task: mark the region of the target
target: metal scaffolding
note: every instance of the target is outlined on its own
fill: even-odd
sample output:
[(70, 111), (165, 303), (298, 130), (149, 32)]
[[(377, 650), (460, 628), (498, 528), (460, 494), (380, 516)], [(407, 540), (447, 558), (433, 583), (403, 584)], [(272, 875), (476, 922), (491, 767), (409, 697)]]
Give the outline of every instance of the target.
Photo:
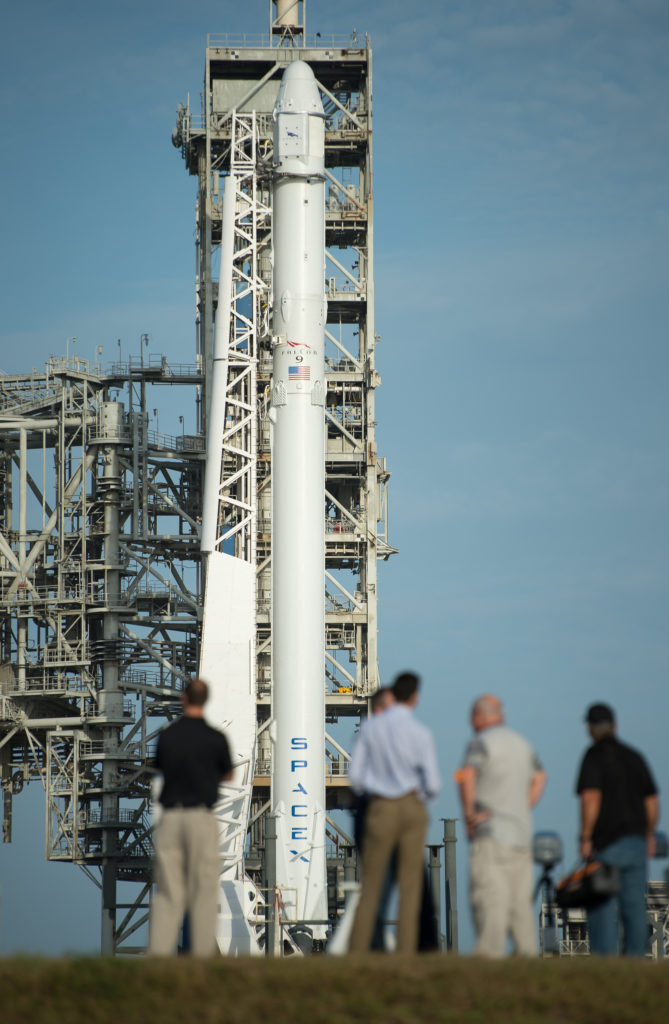
[[(338, 808), (345, 799), (348, 753), (333, 734), (340, 717), (366, 715), (368, 698), (379, 686), (377, 658), (378, 561), (392, 555), (387, 528), (387, 468), (376, 447), (375, 391), (381, 382), (375, 366), (376, 337), (374, 318), (372, 146), (372, 56), (368, 40), (307, 40), (296, 18), (287, 37), (273, 25), (271, 37), (254, 45), (231, 37), (209, 37), (206, 55), (204, 89), (199, 115), (180, 105), (172, 140), (198, 183), (196, 218), (198, 325), (198, 350), (206, 370), (200, 417), (206, 420), (214, 322), (220, 315), (216, 271), (222, 241), (224, 181), (231, 175), (237, 180), (228, 386), (229, 412), (224, 439), (220, 532), (231, 553), (247, 559), (254, 546), (257, 584), (256, 663), (258, 726), (257, 758), (251, 813), (251, 840), (245, 866), (260, 869), (264, 844), (264, 809), (269, 798), (271, 758), (268, 730), (271, 690), (271, 468), (267, 404), (272, 366), (271, 307), (271, 207), (272, 113), (283, 69), (295, 58), (308, 62), (314, 72), (325, 106), (326, 220), (326, 292), (328, 307), (326, 334), (326, 490), (324, 495), (326, 630), (325, 694), (327, 718), (333, 727), (327, 737), (327, 807)], [(336, 858), (349, 840), (330, 819), (331, 852)], [(242, 480), (244, 493), (255, 497), (255, 505), (239, 495)], [(257, 418), (249, 415), (255, 394)], [(255, 472), (255, 492), (246, 483)], [(256, 535), (249, 535), (255, 518)]]
[[(264, 812), (268, 804), (271, 758), (268, 729), (271, 691), (271, 464), (267, 399), (271, 370), (271, 116), (282, 71), (295, 58), (312, 66), (325, 106), (327, 297), (326, 491), (324, 495), (326, 638), (324, 693), (329, 730), (326, 750), (328, 808), (344, 807), (348, 752), (335, 734), (338, 720), (366, 715), (368, 698), (377, 688), (378, 561), (394, 553), (388, 539), (387, 468), (376, 447), (375, 392), (381, 381), (375, 366), (372, 153), (372, 54), (367, 40), (306, 40), (303, 12), (295, 19), (281, 2), (270, 13), (270, 35), (255, 45), (228, 37), (209, 37), (201, 112), (179, 105), (173, 141), (197, 181), (196, 362), (186, 366), (143, 355), (104, 369), (77, 359), (51, 357), (43, 373), (0, 377), (0, 601), (2, 608), (0, 691), (0, 769), (4, 799), (4, 841), (11, 840), (11, 799), (28, 780), (40, 778), (47, 792), (47, 858), (79, 864), (101, 889), (103, 952), (140, 950), (150, 891), (150, 759), (157, 730), (178, 712), (182, 684), (197, 670), (203, 595), (199, 533), (218, 286), (216, 269), (221, 242), (224, 179), (234, 175), (236, 185), (230, 342), (221, 474), (221, 534), (224, 549), (256, 566), (256, 638), (257, 748), (245, 858), (246, 870), (264, 884)], [(168, 436), (148, 427), (158, 391), (177, 386), (183, 409), (196, 408), (196, 435)], [(351, 839), (328, 817), (334, 882), (339, 879)], [(332, 885), (331, 914), (343, 906), (339, 885)]]
[[(2, 608), (0, 699), (0, 769), (4, 801), (3, 840), (11, 841), (12, 798), (29, 780), (40, 778), (46, 790), (46, 857), (79, 864), (102, 891), (102, 952), (137, 950), (137, 933), (147, 916), (151, 851), (148, 764), (157, 727), (177, 712), (179, 691), (196, 667), (200, 593), (198, 529), (203, 438), (167, 435), (149, 429), (149, 410), (155, 403), (155, 388), (185, 386), (191, 399), (203, 379), (198, 367), (169, 364), (164, 358), (141, 358), (102, 369), (79, 359), (50, 358), (43, 373), (0, 377), (0, 604)], [(135, 883), (121, 892), (119, 883)]]
[[(590, 946), (585, 908), (560, 909), (554, 901), (553, 891), (543, 892), (540, 906), (539, 925), (540, 950), (542, 956), (561, 956), (573, 957), (590, 955)], [(646, 908), (648, 927), (648, 940), (646, 957), (653, 959), (663, 959), (669, 956), (669, 905), (667, 882), (650, 880), (647, 884), (646, 895)]]

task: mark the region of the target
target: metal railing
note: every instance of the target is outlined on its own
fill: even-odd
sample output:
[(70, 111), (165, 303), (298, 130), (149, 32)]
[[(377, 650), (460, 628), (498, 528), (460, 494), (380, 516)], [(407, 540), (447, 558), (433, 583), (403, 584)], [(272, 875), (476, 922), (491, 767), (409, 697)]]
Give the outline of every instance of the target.
[(105, 374), (109, 376), (127, 376), (132, 372), (144, 371), (145, 373), (158, 371), (163, 378), (177, 377), (198, 377), (202, 375), (202, 368), (196, 363), (179, 363), (169, 362), (165, 356), (151, 357), (143, 361), (139, 358), (130, 356), (127, 361), (112, 362), (105, 369)]
[(184, 681), (176, 676), (170, 675), (165, 675), (161, 676), (159, 673), (132, 670), (122, 672), (119, 681), (119, 685), (124, 688), (143, 689), (148, 688), (181, 693), (184, 688)]
[[(102, 580), (75, 585), (42, 587), (30, 587), (20, 584), (13, 594), (9, 593), (13, 581), (4, 581), (0, 586), (0, 603), (7, 603), (12, 606), (40, 604), (45, 602), (58, 605), (70, 602), (103, 605), (110, 601), (118, 605), (133, 602), (138, 598), (159, 597), (178, 603), (187, 603), (189, 594), (185, 594), (174, 584), (146, 584), (133, 589), (128, 581), (116, 597), (108, 593), (108, 584)], [(154, 507), (163, 507), (156, 502)], [(164, 508), (171, 507), (165, 503)]]
[(91, 808), (86, 812), (81, 812), (80, 820), (83, 825), (101, 825), (116, 824), (132, 826), (146, 832), (152, 827), (149, 817), (144, 811), (139, 813), (133, 809), (103, 810), (96, 808)]
[[(85, 718), (103, 718), (108, 717), (115, 718), (116, 714), (107, 710), (103, 711), (101, 710), (97, 699), (89, 698), (84, 701), (84, 706), (83, 713)], [(121, 705), (121, 717), (130, 720), (134, 719), (134, 702), (128, 698), (124, 698)]]
[(590, 953), (589, 939), (567, 939), (565, 940), (559, 940), (559, 945), (558, 950), (560, 956), (588, 956)]
[[(277, 50), (283, 49), (276, 45), (276, 37), (263, 34), (224, 34), (207, 34), (207, 48), (243, 49), (252, 48), (271, 48)], [(321, 34), (304, 37), (304, 46), (294, 47), (298, 49), (306, 48), (321, 49), (327, 49), (332, 48), (365, 50), (368, 41), (366, 36), (358, 40), (356, 32), (346, 36)]]
[(81, 694), (89, 690), (86, 682), (77, 676), (72, 676), (68, 678), (55, 678), (51, 676), (34, 677), (29, 675), (23, 683), (16, 679), (0, 682), (0, 692), (7, 694), (14, 693), (70, 693)]
[(346, 535), (361, 534), (364, 528), (354, 523), (349, 519), (342, 517), (331, 517), (325, 516), (325, 529), (327, 534), (339, 534)]
[(150, 758), (150, 745), (145, 745), (144, 750), (142, 743), (132, 743), (124, 747), (120, 746), (113, 740), (82, 741), (79, 745), (80, 757), (113, 756), (130, 761), (136, 761)]
[(62, 643), (46, 644), (42, 650), (42, 660), (45, 665), (79, 665), (90, 661), (90, 654), (87, 643), (80, 641), (76, 641), (68, 644)]

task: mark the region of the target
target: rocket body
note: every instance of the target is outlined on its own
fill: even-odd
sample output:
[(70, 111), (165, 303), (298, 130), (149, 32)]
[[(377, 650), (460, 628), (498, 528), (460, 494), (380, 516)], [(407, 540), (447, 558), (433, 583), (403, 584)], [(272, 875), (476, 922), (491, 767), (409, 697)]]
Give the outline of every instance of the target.
[[(324, 113), (314, 75), (307, 63), (295, 60), (285, 70), (274, 111), (273, 258), (273, 378), (271, 396), (272, 450), (272, 625), (273, 712), (272, 809), (277, 824), (277, 880), (288, 920), (310, 921), (327, 919), (324, 764), (325, 760), (324, 463), (324, 329), (327, 315), (324, 291), (325, 238), (324, 229)], [(323, 938), (326, 928), (311, 925), (314, 938)]]

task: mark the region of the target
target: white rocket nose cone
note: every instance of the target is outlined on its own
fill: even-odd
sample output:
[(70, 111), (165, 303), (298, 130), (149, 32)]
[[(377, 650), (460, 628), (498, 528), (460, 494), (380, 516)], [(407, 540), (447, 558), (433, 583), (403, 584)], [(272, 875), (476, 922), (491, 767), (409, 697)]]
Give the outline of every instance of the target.
[(302, 61), (295, 61), (288, 65), (283, 74), (276, 102), (275, 113), (314, 113), (323, 116), (323, 108), (314, 74), (310, 66)]
[(286, 68), (283, 75), (284, 82), (292, 82), (302, 80), (310, 81), (314, 79), (313, 71), (309, 64), (303, 61), (298, 60), (290, 63)]

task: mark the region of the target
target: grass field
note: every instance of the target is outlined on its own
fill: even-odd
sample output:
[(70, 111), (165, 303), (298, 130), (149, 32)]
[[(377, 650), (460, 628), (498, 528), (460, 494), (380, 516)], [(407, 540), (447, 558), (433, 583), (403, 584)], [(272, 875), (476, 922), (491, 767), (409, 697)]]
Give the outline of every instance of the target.
[(0, 1021), (4, 1024), (207, 1024), (342, 1024), (350, 1022), (488, 1024), (562, 1024), (624, 1022), (631, 1024), (664, 1024), (669, 1018), (669, 963), (586, 959), (488, 962), (435, 955), (410, 958), (371, 956), (360, 958), (315, 958), (277, 961), (250, 959), (209, 961), (77, 958), (55, 960), (20, 958), (0, 959)]

